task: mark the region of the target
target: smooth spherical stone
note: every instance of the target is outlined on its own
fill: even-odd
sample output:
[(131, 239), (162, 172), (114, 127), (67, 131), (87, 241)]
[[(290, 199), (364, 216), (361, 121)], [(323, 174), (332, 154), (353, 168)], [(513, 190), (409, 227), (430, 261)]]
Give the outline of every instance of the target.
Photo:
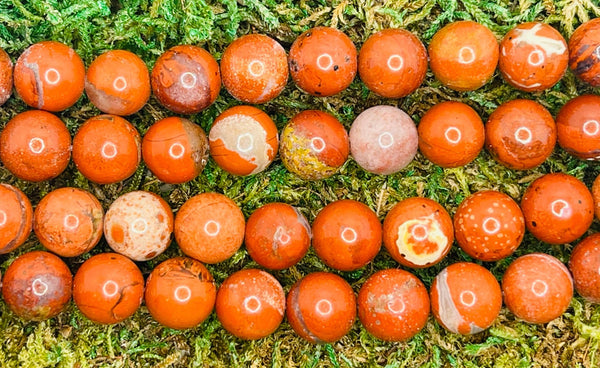
[(71, 298), (72, 293), (73, 277), (67, 265), (58, 257), (50, 253), (42, 251), (33, 251), (20, 256), (7, 268), (2, 281), (2, 294), (5, 304), (19, 317), (25, 320), (42, 321), (56, 316), (65, 309)]
[(523, 195), (521, 202), (521, 206), (525, 219), (527, 230), (540, 240), (552, 244), (562, 244), (571, 242), (582, 236), (589, 229), (594, 217), (594, 203), (592, 195), (584, 183), (573, 176), (561, 173), (553, 173), (544, 175), (532, 182)]
[(322, 209), (316, 217), (313, 223), (313, 239), (312, 243), (315, 253), (327, 265), (332, 268), (343, 271), (350, 271), (358, 269), (370, 263), (380, 250), (382, 242), (382, 226), (374, 211), (364, 204), (354, 200), (339, 200), (329, 204)]
[(257, 104), (263, 104), (278, 96), (286, 86), (289, 75), (288, 62), (286, 51), (277, 41), (265, 35), (259, 34), (248, 34), (240, 37), (232, 42), (225, 50), (221, 59), (221, 68), (223, 83), (228, 92), (237, 99), (246, 103)]
[(499, 47), (495, 36), (489, 29), (482, 25), (472, 21), (457, 21), (447, 25), (437, 32), (431, 40), (428, 50), (430, 58), (430, 66), (436, 78), (445, 86), (458, 91), (470, 91), (478, 89), (487, 83), (492, 77), (495, 71), (499, 56)]
[(416, 335), (426, 325), (430, 310), (430, 301), (427, 289), (417, 277), (406, 271), (399, 269), (389, 269), (379, 271), (368, 278), (361, 288), (358, 297), (358, 315), (361, 322), (367, 331), (374, 336), (385, 341), (405, 341)]
[(203, 322), (212, 312), (215, 302), (217, 291), (212, 275), (201, 262), (187, 257), (175, 257), (167, 260), (156, 266), (147, 279), (145, 293), (145, 303), (153, 319), (167, 327), (175, 329), (185, 329), (192, 328)]
[(195, 114), (209, 107), (218, 97), (221, 86), (221, 78), (218, 63), (210, 53), (199, 47), (191, 45), (179, 45), (169, 49), (157, 59), (151, 74), (151, 82), (153, 93), (164, 107), (178, 114)]
[(32, 206), (27, 196), (19, 189), (8, 184), (0, 183), (0, 254), (4, 254), (8, 253), (22, 245), (27, 239), (31, 232), (33, 224), (33, 211)]
[(16, 91), (26, 104), (34, 108), (55, 112), (65, 110), (74, 104), (83, 94), (85, 79), (85, 67), (83, 61), (75, 51), (67, 45), (54, 41), (44, 41), (32, 45), (23, 52), (16, 62), (14, 70), (14, 83)]
[(289, 58), (289, 65), (292, 78), (299, 88), (312, 95), (322, 97), (334, 95), (344, 90), (352, 83), (357, 71), (357, 52), (353, 43), (347, 35), (336, 29), (328, 27), (315, 27), (304, 32), (295, 40), (290, 49)]
[(13, 64), (11, 60), (9, 55), (0, 47), (0, 106), (2, 106), (10, 97), (12, 93), (13, 83)]
[(598, 175), (594, 181), (592, 187), (592, 193), (594, 204), (594, 211), (597, 218), (600, 219), (600, 175)]
[(107, 243), (115, 252), (122, 254), (136, 261), (147, 261), (157, 256), (166, 250), (170, 243), (174, 225), (173, 214), (167, 202), (157, 195), (146, 191), (134, 191), (120, 196), (112, 203), (105, 216), (104, 227), (104, 232)]
[(234, 273), (227, 278), (220, 287), (217, 296), (215, 309), (217, 317), (225, 329), (238, 338), (249, 340), (254, 340), (263, 338), (274, 332), (282, 322), (286, 307), (286, 298), (283, 288), (276, 278), (264, 271), (256, 269), (246, 269)]
[(563, 106), (556, 116), (558, 143), (563, 149), (572, 155), (581, 159), (588, 160), (596, 160), (600, 159), (600, 96), (594, 95), (582, 95), (572, 99)]
[(566, 41), (556, 29), (547, 24), (538, 22), (526, 22), (518, 25), (507, 33), (500, 44), (499, 70), (506, 81), (514, 87), (527, 92), (542, 91), (555, 85), (562, 77), (566, 71), (569, 57)]
[(136, 170), (141, 160), (141, 138), (135, 127), (125, 119), (115, 115), (100, 115), (89, 119), (80, 127), (73, 139), (73, 160), (77, 168), (88, 180), (100, 184), (110, 184), (122, 181), (130, 177)]
[(325, 272), (315, 272), (308, 275), (296, 282), (292, 287), (287, 296), (286, 316), (290, 325), (299, 336), (312, 343), (332, 343), (344, 337), (350, 330), (355, 320), (357, 311), (356, 298), (352, 289), (348, 283), (339, 276)]
[(430, 293), (433, 314), (437, 321), (445, 328), (451, 332), (466, 335), (478, 333), (490, 327), (500, 312), (502, 305), (502, 292), (498, 282), (491, 272), (479, 265), (467, 262), (458, 262), (447, 267), (438, 274), (432, 283)]
[(218, 193), (202, 193), (187, 200), (178, 211), (175, 221), (175, 238), (181, 250), (188, 256), (209, 264), (219, 263), (233, 256), (241, 246), (244, 240), (245, 222), (244, 216), (240, 208), (230, 198)]
[(556, 143), (557, 131), (555, 122), (548, 110), (540, 104), (532, 100), (517, 99), (507, 102), (499, 106), (490, 116), (485, 128), (486, 140), (485, 144), (487, 149), (498, 162), (511, 169), (518, 170), (526, 170), (534, 168), (543, 163), (551, 154)]
[(452, 220), (447, 212), (439, 203), (427, 198), (414, 197), (398, 202), (388, 213), (383, 223), (383, 239), (385, 247), (395, 261), (404, 266), (414, 268), (424, 268), (432, 266), (440, 262), (448, 254), (454, 239), (454, 232)]
[(600, 86), (600, 59), (598, 56), (600, 53), (600, 18), (596, 18), (586, 22), (579, 26), (571, 36), (568, 43), (569, 55), (569, 67), (579, 79), (595, 87)]
[(149, 99), (151, 90), (149, 73), (146, 65), (141, 58), (131, 52), (123, 50), (110, 50), (97, 57), (89, 66), (86, 77), (85, 90), (90, 101), (100, 110), (105, 113), (123, 116), (134, 114), (142, 108)]
[(584, 238), (573, 250), (569, 262), (569, 268), (572, 274), (576, 291), (585, 299), (593, 303), (600, 303), (600, 233), (596, 233)]
[(142, 139), (142, 154), (144, 162), (156, 177), (163, 182), (171, 184), (180, 184), (194, 179), (202, 172), (208, 161), (208, 152), (209, 148), (208, 139), (203, 129), (187, 119), (178, 117), (168, 117), (153, 124)]
[(52, 114), (41, 110), (30, 110), (18, 114), (8, 122), (0, 134), (0, 159), (6, 168), (15, 176), (20, 179), (35, 182), (39, 182), (55, 178), (65, 170), (70, 160), (71, 152), (71, 137), (65, 125), (59, 118)]
[(342, 124), (333, 116), (325, 112), (314, 110), (306, 110), (295, 115), (282, 131), (280, 141), (280, 157), (284, 165), (289, 171), (306, 180), (317, 180), (331, 177), (345, 162), (349, 153), (349, 143), (348, 134)]
[(428, 58), (426, 49), (421, 41), (410, 32), (402, 29), (385, 29), (370, 36), (363, 45), (358, 56), (358, 70), (361, 80), (370, 90), (383, 97), (396, 99), (404, 97), (415, 91), (422, 83), (426, 75)]
[(375, 174), (386, 175), (400, 171), (410, 163), (416, 155), (418, 147), (418, 138), (417, 129), (411, 117), (402, 110), (392, 106), (376, 106), (363, 111), (354, 121), (349, 132), (350, 152), (355, 161), (364, 169)]
[(83, 263), (75, 275), (73, 282), (73, 301), (84, 316), (96, 323), (103, 324), (114, 324), (122, 321), (133, 315), (141, 305), (144, 294), (144, 279), (142, 273), (133, 261), (119, 254), (113, 253), (101, 253), (90, 258)]
[(529, 323), (547, 323), (561, 316), (569, 306), (573, 295), (573, 280), (566, 266), (556, 258), (544, 253), (533, 253), (518, 258), (509, 265), (504, 274), (502, 281), (502, 287), (505, 305), (513, 314)]
[(36, 207), (34, 215), (34, 230), (38, 239), (46, 248), (62, 257), (76, 257), (89, 251), (97, 245), (103, 233), (103, 222), (104, 212), (100, 203), (94, 195), (82, 189), (65, 187), (54, 190), (45, 196)]
[(472, 194), (461, 203), (454, 216), (454, 222), (455, 234), (458, 245), (470, 256), (476, 259), (484, 261), (497, 261), (511, 255), (519, 246), (523, 239), (525, 231), (525, 223), (523, 215), (519, 206), (512, 198), (505, 194), (497, 191), (485, 190)]
[(419, 148), (422, 154), (433, 163), (444, 168), (452, 168), (466, 165), (476, 158), (484, 145), (485, 135), (483, 122), (476, 111), (466, 104), (460, 102), (446, 101), (435, 105), (424, 114), (418, 126)]
[(252, 106), (236, 106), (226, 110), (216, 118), (209, 133), (210, 154), (217, 164), (226, 171), (234, 175), (250, 175), (264, 171), (274, 159), (278, 150), (279, 142), (277, 128), (274, 122), (266, 113)]
[(245, 233), (245, 246), (252, 259), (263, 267), (274, 270), (280, 270), (288, 268), (299, 262), (307, 252), (310, 246), (312, 234), (311, 227), (304, 215), (291, 205), (283, 203), (269, 203), (259, 208), (250, 215), (246, 224)]

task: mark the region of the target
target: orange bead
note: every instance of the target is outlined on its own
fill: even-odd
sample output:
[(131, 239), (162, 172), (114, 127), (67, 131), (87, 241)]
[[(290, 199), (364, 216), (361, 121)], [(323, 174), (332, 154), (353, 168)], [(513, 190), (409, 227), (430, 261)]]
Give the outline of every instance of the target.
[(12, 93), (13, 83), (13, 65), (11, 60), (8, 54), (4, 50), (0, 48), (0, 106), (2, 106), (10, 97)]
[(349, 271), (359, 269), (372, 261), (379, 251), (382, 243), (382, 229), (381, 224), (374, 211), (364, 204), (354, 200), (339, 200), (329, 204), (320, 211), (313, 223), (313, 247), (316, 253), (328, 266), (338, 270)]
[(447, 25), (436, 33), (431, 40), (428, 50), (430, 58), (430, 66), (436, 78), (441, 81), (443, 85), (458, 91), (470, 91), (475, 90), (483, 86), (492, 78), (498, 62), (499, 54), (499, 47), (495, 36), (489, 29), (482, 25), (472, 21), (457, 21)]
[(249, 254), (260, 266), (275, 270), (279, 270), (291, 267), (300, 261), (307, 252), (311, 242), (312, 231), (310, 225), (302, 213), (295, 208), (285, 203), (269, 203), (257, 209), (248, 219), (245, 231), (245, 244)]
[(569, 57), (566, 41), (558, 31), (545, 23), (535, 22), (529, 22), (518, 25), (506, 34), (500, 44), (499, 68), (502, 75), (507, 82), (518, 89), (529, 92), (545, 90), (555, 85), (563, 76), (567, 67)]
[(114, 324), (122, 321), (133, 315), (140, 306), (144, 295), (144, 280), (142, 274), (134, 262), (124, 256), (113, 253), (101, 253), (90, 258), (84, 262), (78, 270), (73, 281), (73, 299), (78, 308), (84, 316), (96, 323), (103, 324)]
[(85, 74), (85, 67), (82, 60), (73, 49), (59, 42), (53, 41), (42, 41), (31, 46), (23, 52), (16, 62), (14, 72), (14, 83), (17, 93), (26, 104), (34, 108), (55, 112), (65, 110), (74, 104), (81, 96), (84, 90)]
[(235, 106), (224, 111), (215, 120), (209, 133), (210, 151), (212, 157), (218, 165), (226, 171), (234, 175), (251, 175), (265, 170), (276, 156), (279, 144), (277, 128), (274, 122), (266, 113), (252, 106)]
[(545, 175), (532, 182), (523, 195), (521, 202), (521, 206), (525, 219), (527, 229), (538, 239), (551, 244), (562, 244), (571, 242), (582, 236), (588, 229), (593, 221), (594, 213), (594, 204), (592, 195), (583, 182), (570, 175), (559, 173), (554, 173)]
[(168, 50), (158, 58), (152, 71), (151, 80), (153, 93), (162, 105), (173, 112), (181, 114), (195, 114), (207, 108), (217, 99), (221, 86), (221, 79), (218, 63), (209, 52), (199, 47), (191, 45), (179, 45)]
[(201, 262), (190, 258), (176, 257), (165, 261), (154, 268), (147, 280), (145, 294), (145, 302), (149, 312), (156, 321), (167, 327), (175, 329), (183, 329), (192, 328), (203, 322), (212, 312), (215, 302), (217, 291), (212, 275)]
[(436, 165), (446, 168), (452, 168), (466, 165), (475, 159), (483, 147), (485, 139), (484, 127), (481, 119), (475, 110), (462, 102), (446, 101), (435, 105), (424, 114), (418, 126), (419, 142), (419, 149), (425, 157)]
[(315, 27), (301, 34), (294, 42), (291, 47), (289, 57), (289, 63), (291, 75), (295, 83), (303, 90), (312, 95), (322, 97), (334, 95), (344, 90), (352, 83), (357, 71), (357, 53), (354, 45), (348, 36), (336, 29), (328, 27)]
[(573, 295), (573, 281), (569, 271), (561, 261), (547, 254), (539, 253), (533, 253), (518, 258), (509, 265), (504, 274), (502, 281), (502, 287), (505, 305), (513, 314), (529, 323), (547, 323), (562, 315), (569, 306)]
[(295, 115), (281, 132), (280, 154), (281, 160), (287, 169), (305, 180), (315, 180), (330, 177), (345, 163), (349, 153), (349, 142), (348, 135), (343, 125), (333, 116), (325, 112), (314, 110), (306, 110)]
[(573, 276), (575, 288), (580, 295), (587, 300), (593, 303), (600, 303), (600, 233), (596, 233), (587, 237), (578, 244), (572, 251), (569, 263), (569, 268)]
[(325, 272), (315, 272), (306, 276), (294, 284), (288, 294), (286, 312), (288, 322), (297, 334), (311, 343), (332, 343), (344, 337), (350, 330), (356, 317), (356, 298), (352, 289), (348, 283), (339, 276)]
[(277, 280), (267, 272), (256, 269), (246, 269), (234, 273), (225, 280), (219, 289), (216, 301), (216, 314), (223, 327), (229, 332), (240, 339), (254, 340), (263, 338), (274, 332), (280, 325), (284, 317), (286, 298), (283, 288)]
[(183, 183), (194, 179), (203, 171), (208, 159), (208, 139), (203, 129), (199, 126), (186, 119), (177, 117), (168, 117), (153, 124), (144, 137), (142, 143), (142, 153), (144, 161), (148, 167), (157, 178), (166, 183), (173, 184)]
[(244, 239), (245, 221), (242, 211), (232, 200), (219, 193), (202, 193), (191, 198), (182, 205), (177, 214), (175, 221), (175, 238), (180, 248), (185, 254), (202, 262), (212, 264), (224, 261), (232, 256), (241, 246)]
[(597, 218), (600, 219), (600, 175), (598, 175), (594, 181), (592, 187), (592, 193), (594, 204), (594, 211)]
[(580, 25), (571, 36), (568, 43), (569, 55), (569, 67), (579, 79), (595, 87), (600, 86), (600, 59), (598, 56), (600, 53), (600, 18), (595, 18)]
[(257, 104), (266, 103), (279, 95), (286, 85), (289, 76), (288, 67), (288, 62), (285, 50), (277, 41), (265, 35), (259, 34), (250, 34), (241, 37), (232, 42), (225, 50), (221, 59), (221, 69), (224, 86), (233, 97), (246, 103)]
[(41, 251), (33, 251), (19, 256), (7, 269), (3, 278), (2, 293), (4, 301), (17, 316), (25, 320), (42, 321), (56, 316), (66, 308), (71, 298), (72, 293), (73, 277), (67, 265), (58, 257), (50, 253)]
[(498, 162), (511, 169), (520, 170), (526, 170), (534, 168), (540, 165), (551, 155), (557, 140), (556, 125), (552, 116), (545, 107), (535, 101), (521, 99), (509, 101), (501, 105), (491, 114), (485, 127), (486, 139), (486, 147)]
[(100, 203), (91, 193), (80, 189), (63, 187), (52, 191), (43, 198), (36, 207), (34, 215), (34, 230), (40, 242), (49, 250), (63, 257), (74, 257), (84, 254), (96, 246), (102, 236), (104, 212)]
[(30, 234), (32, 229), (33, 211), (31, 204), (27, 196), (19, 189), (8, 184), (0, 183), (0, 254), (6, 254), (17, 248), (24, 243)]
[(89, 66), (86, 77), (85, 90), (88, 97), (93, 104), (104, 113), (123, 116), (134, 114), (144, 106), (149, 98), (151, 89), (148, 69), (142, 59), (129, 51), (121, 50), (112, 50), (104, 53), (96, 58)]
[(19, 179), (37, 182), (53, 179), (62, 173), (66, 168), (69, 162), (71, 154), (71, 137), (64, 123), (56, 116), (48, 112), (37, 110), (30, 110), (19, 114), (9, 121), (0, 135), (0, 159), (6, 168)]
[(425, 77), (427, 69), (427, 52), (422, 42), (414, 35), (408, 31), (401, 29), (385, 29), (370, 36), (363, 45), (358, 56), (358, 71), (361, 79), (370, 90), (383, 97), (396, 99), (404, 97), (415, 91), (421, 84)]
[(498, 282), (491, 272), (479, 265), (467, 262), (458, 262), (447, 267), (439, 273), (432, 283), (430, 293), (433, 314), (438, 322), (445, 328), (451, 332), (466, 335), (478, 333), (490, 327), (500, 312), (502, 305), (502, 292)]
[(385, 341), (404, 341), (413, 337), (426, 325), (430, 310), (430, 300), (427, 290), (423, 284), (417, 277), (406, 271), (398, 269), (389, 269), (379, 271), (371, 276), (362, 286), (358, 295), (358, 316), (365, 329), (374, 336)]
[(438, 203), (430, 199), (415, 197), (398, 202), (387, 215), (383, 224), (383, 240), (386, 248), (392, 257), (403, 266), (414, 268), (422, 268), (429, 267), (441, 261), (448, 254), (454, 239), (454, 234), (452, 220), (446, 210)]
[(582, 95), (571, 100), (564, 105), (559, 112), (556, 118), (558, 141), (559, 145), (566, 151), (578, 158), (589, 160), (596, 160), (600, 159), (600, 96), (594, 95)]
[(100, 184), (108, 184), (120, 182), (130, 177), (136, 170), (141, 160), (141, 138), (135, 127), (126, 120), (116, 115), (99, 115), (88, 120), (80, 127), (73, 140), (73, 160), (78, 169), (88, 180)]

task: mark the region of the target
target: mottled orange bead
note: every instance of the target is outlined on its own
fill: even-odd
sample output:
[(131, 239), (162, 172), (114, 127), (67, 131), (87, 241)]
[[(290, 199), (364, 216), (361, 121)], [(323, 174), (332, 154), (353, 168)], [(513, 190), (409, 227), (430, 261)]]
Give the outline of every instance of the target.
[(10, 97), (12, 93), (13, 83), (13, 64), (8, 54), (0, 47), (0, 106), (2, 106)]
[(0, 183), (0, 254), (6, 254), (17, 248), (24, 243), (30, 234), (32, 229), (33, 219), (33, 210), (30, 202), (27, 196), (19, 189), (8, 184)]
[(600, 86), (600, 18), (595, 18), (582, 24), (574, 31), (569, 40), (568, 46), (569, 52), (569, 67), (579, 79), (595, 87)]
[(596, 160), (600, 159), (600, 96), (594, 95), (583, 95), (574, 98), (565, 104), (556, 116), (557, 132), (559, 145), (566, 151), (578, 158), (589, 160)]
[(592, 193), (594, 204), (594, 213), (595, 211), (596, 218), (600, 219), (600, 175), (598, 175), (594, 181), (592, 187)]
[(596, 233), (584, 238), (573, 250), (569, 262), (569, 268), (572, 274), (575, 288), (580, 295), (587, 300), (593, 303), (600, 303), (600, 233)]

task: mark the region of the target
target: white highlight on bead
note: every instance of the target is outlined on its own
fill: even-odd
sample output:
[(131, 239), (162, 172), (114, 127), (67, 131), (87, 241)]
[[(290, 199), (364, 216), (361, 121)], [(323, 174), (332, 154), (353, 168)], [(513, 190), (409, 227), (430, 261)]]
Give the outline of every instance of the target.
[(279, 228), (278, 226), (274, 235), (274, 240), (284, 245), (289, 243), (291, 239), (290, 235), (288, 235), (283, 227), (279, 226)]
[(190, 89), (196, 86), (197, 82), (197, 78), (196, 75), (190, 72), (186, 72), (180, 75), (180, 82), (182, 86), (186, 89)]
[(182, 303), (186, 302), (190, 300), (192, 295), (191, 289), (189, 287), (184, 285), (185, 286), (178, 286), (174, 291), (174, 297), (178, 302), (182, 302)]
[(210, 220), (205, 223), (204, 227), (204, 231), (207, 235), (211, 236), (215, 236), (220, 232), (221, 224), (213, 220)]
[(551, 204), (551, 208), (552, 214), (553, 214), (558, 217), (568, 217), (571, 213), (569, 204), (565, 200), (560, 199), (553, 201)]
[(414, 239), (418, 241), (422, 241), (427, 239), (429, 235), (427, 227), (421, 224), (415, 226), (411, 229), (411, 233)]
[(251, 151), (254, 147), (254, 143), (253, 136), (249, 133), (245, 133), (241, 135), (240, 135), (237, 140), (237, 150), (244, 153)]
[(264, 74), (265, 68), (265, 67), (264, 63), (258, 60), (253, 60), (248, 66), (248, 71), (252, 76), (256, 77), (260, 77)]
[(462, 64), (470, 64), (475, 60), (476, 56), (474, 51), (472, 47), (467, 46), (463, 46), (459, 51), (458, 58), (458, 62)]
[(388, 58), (387, 63), (388, 68), (393, 71), (398, 71), (402, 69), (403, 67), (404, 60), (403, 59), (400, 55), (394, 54)]
[(326, 54), (321, 54), (317, 59), (317, 66), (322, 70), (326, 71), (332, 67), (334, 63), (332, 58), (330, 54), (324, 53)]
[(49, 68), (44, 74), (44, 78), (47, 83), (51, 85), (55, 85), (56, 84), (60, 81), (61, 77), (59, 72), (55, 69), (53, 68)]
[[(514, 136), (517, 141), (522, 144), (527, 144), (531, 143), (533, 137), (532, 133), (530, 129), (526, 127), (519, 127), (515, 132)], [(521, 136), (526, 135), (525, 139)]]
[(344, 242), (349, 243), (353, 243), (358, 239), (358, 235), (356, 231), (353, 229), (349, 227), (345, 227), (341, 233), (341, 238)]
[(122, 91), (126, 89), (127, 87), (127, 82), (125, 78), (121, 76), (118, 76), (113, 82), (113, 88), (118, 91)]
[(146, 220), (141, 218), (138, 218), (133, 222), (131, 226), (131, 230), (135, 233), (140, 234), (144, 234), (148, 229), (148, 224)]
[(387, 304), (387, 309), (391, 312), (397, 314), (404, 312), (406, 307), (405, 303), (401, 300), (401, 299), (397, 298), (395, 299), (389, 300)]
[(388, 132), (383, 132), (385, 133), (380, 134), (378, 138), (378, 143), (380, 147), (385, 149), (391, 147), (394, 143), (394, 138), (392, 134)]
[(445, 134), (445, 138), (451, 143), (456, 144), (460, 142), (462, 137), (461, 131), (458, 128), (454, 127), (450, 127), (446, 129)]
[(244, 299), (243, 304), (244, 308), (249, 312), (251, 313), (255, 313), (259, 311), (262, 305), (261, 304), (260, 300), (255, 296), (249, 296)]
[(103, 294), (107, 297), (111, 297), (115, 296), (118, 292), (119, 290), (119, 286), (115, 281), (109, 280), (104, 283), (102, 290)]
[(500, 222), (495, 218), (489, 217), (484, 220), (483, 225), (482, 227), (485, 232), (490, 235), (496, 234), (501, 228), (501, 226)]
[(318, 301), (315, 306), (316, 310), (320, 315), (325, 316), (330, 315), (333, 310), (333, 306), (332, 304), (329, 300), (323, 299), (319, 301)]
[(169, 156), (174, 159), (178, 159), (182, 157), (185, 153), (185, 147), (180, 143), (174, 143), (170, 146), (169, 151)]
[(544, 63), (545, 59), (544, 54), (542, 51), (538, 50), (533, 50), (528, 56), (528, 63), (532, 66), (538, 66)]
[(536, 296), (541, 297), (547, 294), (548, 290), (548, 286), (547, 283), (541, 280), (537, 280), (532, 283), (531, 290)]
[(101, 152), (102, 157), (109, 159), (115, 158), (118, 152), (117, 146), (114, 143), (110, 142), (105, 142), (102, 147)]
[(0, 226), (4, 226), (6, 224), (7, 220), (7, 215), (5, 211), (1, 210), (0, 211)]
[(37, 296), (42, 296), (46, 294), (49, 288), (48, 284), (47, 284), (39, 278), (37, 278), (33, 281), (32, 286), (32, 292)]
[(460, 293), (460, 301), (464, 306), (471, 307), (475, 304), (477, 300), (476, 295), (471, 291), (467, 290)]
[(70, 215), (65, 216), (63, 222), (64, 227), (70, 230), (74, 230), (77, 229), (80, 223), (78, 217), (72, 214), (68, 214)]
[(42, 152), (45, 148), (45, 143), (41, 138), (35, 137), (29, 141), (28, 145), (30, 149), (34, 154), (38, 154)]
[(594, 136), (598, 134), (600, 130), (600, 124), (598, 121), (594, 120), (588, 120), (590, 121), (586, 121), (583, 125), (583, 131), (586, 135), (590, 136)]
[(325, 149), (326, 145), (325, 141), (321, 138), (319, 137), (315, 137), (311, 139), (311, 143), (310, 146), (313, 151), (319, 153), (323, 151)]

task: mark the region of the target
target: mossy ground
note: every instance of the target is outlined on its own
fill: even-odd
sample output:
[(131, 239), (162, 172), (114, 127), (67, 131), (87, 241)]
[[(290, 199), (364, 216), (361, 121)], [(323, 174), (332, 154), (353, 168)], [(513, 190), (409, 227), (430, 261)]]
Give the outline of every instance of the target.
[[(406, 343), (385, 343), (370, 336), (357, 322), (345, 338), (331, 345), (311, 345), (298, 338), (285, 321), (274, 335), (252, 343), (236, 339), (223, 330), (214, 315), (200, 326), (183, 332), (163, 328), (153, 321), (144, 306), (129, 320), (113, 326), (98, 326), (85, 319), (73, 305), (55, 319), (39, 323), (20, 321), (0, 301), (0, 367), (222, 367), (226, 366), (313, 367), (600, 367), (600, 306), (589, 304), (577, 296), (564, 316), (546, 325), (531, 325), (518, 320), (504, 309), (490, 330), (467, 338), (445, 332), (432, 318), (422, 332)], [(110, 49), (128, 49), (140, 55), (150, 67), (165, 49), (178, 44), (194, 44), (204, 47), (219, 59), (227, 44), (240, 35), (253, 32), (269, 34), (288, 48), (300, 32), (316, 25), (331, 25), (347, 33), (359, 48), (368, 36), (385, 27), (405, 27), (419, 36), (426, 45), (434, 33), (447, 22), (470, 18), (488, 26), (499, 38), (520, 21), (544, 20), (560, 30), (567, 39), (577, 25), (600, 14), (597, 0), (499, 0), (397, 0), (304, 0), (300, 1), (248, 0), (197, 1), (179, 0), (131, 0), (117, 1), (95, 0), (41, 1), (0, 0), (0, 44), (14, 59), (32, 43), (52, 38), (73, 46), (88, 65), (98, 54)], [(71, 164), (65, 173), (50, 182), (37, 184), (19, 181), (0, 165), (0, 181), (17, 185), (27, 193), (35, 205), (50, 190), (64, 186), (82, 187), (96, 194), (106, 208), (120, 194), (141, 188), (161, 194), (176, 211), (191, 195), (212, 190), (226, 194), (240, 205), (246, 217), (262, 204), (279, 200), (299, 207), (311, 221), (324, 205), (336, 199), (351, 198), (366, 202), (382, 219), (392, 206), (401, 199), (417, 195), (435, 198), (452, 213), (465, 196), (480, 189), (498, 189), (518, 200), (529, 183), (544, 172), (568, 172), (590, 184), (600, 170), (598, 164), (576, 160), (557, 147), (551, 158), (538, 169), (520, 172), (508, 170), (494, 162), (486, 152), (464, 168), (442, 170), (419, 155), (410, 166), (398, 174), (384, 177), (366, 173), (350, 159), (332, 179), (306, 182), (287, 172), (278, 158), (265, 173), (243, 178), (227, 175), (211, 161), (200, 177), (189, 183), (178, 186), (161, 184), (142, 164), (134, 176), (120, 184), (101, 186), (88, 182)], [(403, 108), (418, 122), (423, 113), (436, 102), (452, 99), (466, 102), (476, 109), (485, 121), (497, 105), (515, 98), (529, 98), (540, 102), (554, 114), (567, 101), (580, 93), (596, 92), (569, 73), (553, 89), (537, 94), (520, 93), (503, 82), (499, 75), (476, 92), (458, 93), (445, 88), (428, 73), (425, 83), (412, 96), (399, 100), (385, 100), (370, 93), (358, 79), (344, 92), (331, 98), (314, 98), (298, 90), (291, 81), (280, 97), (260, 107), (273, 117), (280, 130), (294, 114), (304, 109), (321, 109), (336, 115), (348, 128), (358, 113), (371, 106), (385, 103)], [(547, 252), (566, 262), (574, 244), (550, 247), (527, 235), (513, 258), (484, 264), (499, 278), (514, 257), (535, 251)], [(305, 274), (327, 268), (311, 251), (298, 266), (274, 273), (288, 291), (293, 283)], [(374, 262), (356, 272), (340, 273), (358, 291), (364, 280), (376, 270), (398, 266), (383, 249)], [(83, 96), (75, 106), (59, 114), (72, 133), (88, 118), (100, 113)], [(257, 266), (242, 248), (231, 260), (209, 267), (219, 285), (232, 271)], [(128, 118), (143, 134), (157, 119), (171, 115), (152, 98), (142, 111)], [(227, 107), (238, 104), (224, 89), (216, 103), (205, 112), (190, 118), (208, 131), (214, 118)], [(439, 271), (452, 262), (470, 259), (455, 246), (445, 261), (430, 269), (414, 271), (428, 286)], [(0, 109), (0, 127), (27, 107), (14, 97)], [(0, 257), (0, 270), (4, 270), (19, 254), (41, 247), (33, 235), (20, 250)], [(145, 276), (161, 261), (181, 253), (175, 244), (164, 254), (150, 262), (139, 264)], [(67, 260), (74, 272), (89, 255)], [(110, 250), (103, 241), (91, 254)], [(596, 220), (589, 233), (600, 230)]]

